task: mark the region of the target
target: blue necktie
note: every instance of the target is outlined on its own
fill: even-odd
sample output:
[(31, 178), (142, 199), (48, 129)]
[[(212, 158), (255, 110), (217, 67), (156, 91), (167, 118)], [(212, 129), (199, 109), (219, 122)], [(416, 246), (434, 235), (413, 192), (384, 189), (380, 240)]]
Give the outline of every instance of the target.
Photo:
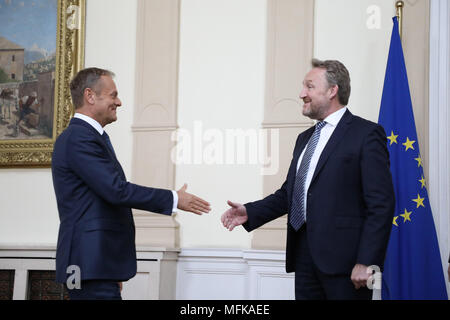
[(123, 178), (124, 179), (126, 180), (126, 177), (122, 167), (117, 159), (115, 152), (108, 134), (104, 131), (101, 137), (104, 139), (109, 150), (111, 155), (113, 156), (113, 161), (114, 165), (117, 167)]
[(305, 189), (305, 185), (306, 179), (309, 169), (310, 163), (318, 142), (320, 135), (321, 129), (325, 126), (326, 122), (321, 121), (316, 124), (315, 130), (308, 143), (295, 179), (292, 201), (290, 223), (293, 228), (298, 231), (305, 222), (305, 216), (306, 210), (304, 201)]
[(116, 157), (113, 146), (112, 145), (111, 141), (108, 134), (107, 134), (105, 130), (102, 135), (102, 137), (105, 141), (112, 154), (113, 154), (115, 158)]

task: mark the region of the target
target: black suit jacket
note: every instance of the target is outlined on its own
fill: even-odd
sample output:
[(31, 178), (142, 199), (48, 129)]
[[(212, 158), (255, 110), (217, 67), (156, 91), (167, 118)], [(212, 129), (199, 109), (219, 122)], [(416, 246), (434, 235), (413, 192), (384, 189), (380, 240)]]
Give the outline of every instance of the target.
[(104, 279), (122, 281), (127, 280), (136, 274), (135, 228), (131, 208), (135, 208), (170, 215), (173, 208), (173, 196), (170, 190), (150, 188), (129, 183), (113, 151), (102, 136), (88, 122), (74, 118), (67, 129), (59, 136), (55, 144), (52, 160), (52, 173), (60, 220), (60, 224), (56, 256), (56, 281), (64, 283), (67, 277), (67, 267), (73, 265), (79, 266), (81, 273), (81, 280), (96, 279)]
[[(307, 192), (307, 236), (313, 261), (322, 272), (329, 274), (350, 274), (355, 264), (377, 265), (382, 269), (390, 233), (395, 203), (392, 179), (389, 167), (389, 156), (386, 136), (383, 128), (379, 125), (353, 115), (347, 110), (335, 129), (320, 157), (309, 188)], [(287, 178), (280, 189), (262, 200), (245, 204), (249, 219), (243, 226), (247, 231), (251, 231), (270, 221), (290, 212), (298, 159), (314, 131), (313, 127), (298, 136)], [(295, 256), (297, 243), (294, 239), (294, 230), (290, 226), (288, 215), (288, 226), (286, 256), (286, 272), (295, 272)]]

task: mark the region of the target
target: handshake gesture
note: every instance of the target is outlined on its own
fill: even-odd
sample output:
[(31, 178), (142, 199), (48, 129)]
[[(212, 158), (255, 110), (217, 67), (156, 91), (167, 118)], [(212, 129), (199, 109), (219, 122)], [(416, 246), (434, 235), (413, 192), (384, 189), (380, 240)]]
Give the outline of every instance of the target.
[[(177, 191), (178, 197), (178, 209), (179, 209), (201, 215), (204, 213), (209, 213), (211, 210), (210, 203), (192, 194), (186, 192), (187, 184), (184, 184), (182, 188)], [(226, 211), (221, 217), (221, 221), (225, 228), (231, 231), (237, 226), (244, 224), (248, 219), (246, 208), (241, 204), (227, 201), (228, 205), (232, 207)]]
[(226, 211), (221, 217), (221, 221), (224, 227), (231, 231), (237, 226), (241, 225), (248, 221), (248, 217), (247, 212), (245, 206), (241, 204), (232, 202), (228, 200), (227, 202), (230, 207), (231, 205), (231, 208)]
[(201, 215), (204, 213), (209, 213), (211, 209), (210, 203), (192, 194), (186, 192), (187, 184), (184, 184), (182, 188), (177, 191), (178, 197), (178, 209), (179, 209)]

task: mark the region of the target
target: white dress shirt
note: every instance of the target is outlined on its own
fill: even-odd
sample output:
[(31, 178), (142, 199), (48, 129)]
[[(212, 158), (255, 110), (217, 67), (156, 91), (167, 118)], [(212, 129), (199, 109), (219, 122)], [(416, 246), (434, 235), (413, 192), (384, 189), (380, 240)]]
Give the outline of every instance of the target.
[[(98, 122), (92, 118), (83, 114), (77, 113), (75, 113), (74, 118), (77, 118), (83, 120), (88, 123), (101, 135), (103, 135), (104, 131), (103, 127), (101, 126), (99, 122)], [(173, 196), (173, 208), (172, 212), (177, 212), (178, 200), (178, 195), (176, 191), (172, 190), (171, 189)]]
[[(307, 197), (308, 191), (311, 181), (319, 160), (320, 156), (339, 122), (346, 111), (348, 107), (345, 107), (333, 113), (323, 120), (327, 124), (321, 129), (320, 137), (315, 150), (312, 157), (306, 178), (305, 182), (304, 205), (304, 209), (307, 208)], [(306, 145), (300, 156), (297, 165), (297, 170), (298, 172), (304, 154), (306, 150), (307, 146)], [(306, 209), (305, 210), (305, 222), (307, 218), (306, 215)]]
[(83, 114), (78, 113), (74, 113), (74, 118), (77, 118), (83, 120), (88, 123), (95, 129), (99, 132), (100, 135), (103, 135), (104, 130), (103, 129), (99, 122), (98, 122), (92, 118)]

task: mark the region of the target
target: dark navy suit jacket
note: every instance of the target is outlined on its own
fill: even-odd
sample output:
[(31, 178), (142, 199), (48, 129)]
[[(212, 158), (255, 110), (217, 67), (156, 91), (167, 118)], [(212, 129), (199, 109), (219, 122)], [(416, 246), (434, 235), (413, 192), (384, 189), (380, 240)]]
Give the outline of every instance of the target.
[[(377, 265), (382, 269), (390, 233), (394, 211), (395, 200), (391, 174), (389, 167), (389, 157), (385, 132), (381, 126), (353, 115), (347, 110), (336, 127), (321, 155), (307, 193), (307, 220), (306, 224), (308, 241), (312, 258), (317, 267), (326, 274), (350, 274), (355, 264)], [(313, 127), (298, 136), (286, 181), (278, 191), (262, 200), (245, 204), (249, 219), (243, 226), (247, 231), (251, 231), (270, 221), (290, 212), (298, 159), (314, 131)], [(295, 231), (290, 225), (288, 215), (288, 225), (286, 255), (286, 272), (295, 272), (295, 256), (298, 244), (295, 240)]]
[(122, 281), (132, 278), (136, 273), (135, 228), (131, 208), (171, 215), (173, 207), (173, 196), (170, 190), (157, 189), (140, 186), (127, 182), (125, 175), (112, 149), (105, 140), (89, 123), (73, 117), (68, 127), (56, 140), (52, 160), (52, 173), (60, 220), (56, 257), (56, 281), (63, 283), (67, 280), (67, 267), (73, 265), (80, 267), (82, 280), (95, 279), (104, 279)]

